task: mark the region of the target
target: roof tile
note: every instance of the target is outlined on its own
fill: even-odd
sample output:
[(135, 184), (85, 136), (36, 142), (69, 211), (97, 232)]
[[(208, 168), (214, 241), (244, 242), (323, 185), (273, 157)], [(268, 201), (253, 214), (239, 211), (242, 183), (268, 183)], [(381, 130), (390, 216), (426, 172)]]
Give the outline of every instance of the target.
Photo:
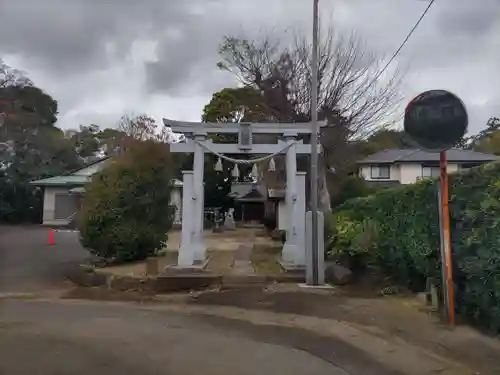
[[(417, 149), (386, 149), (371, 155), (357, 162), (359, 164), (389, 163), (402, 162), (439, 162), (439, 153), (426, 151)], [(500, 159), (498, 156), (490, 154), (481, 153), (469, 150), (455, 149), (451, 149), (447, 151), (447, 158), (449, 162), (489, 162)]]

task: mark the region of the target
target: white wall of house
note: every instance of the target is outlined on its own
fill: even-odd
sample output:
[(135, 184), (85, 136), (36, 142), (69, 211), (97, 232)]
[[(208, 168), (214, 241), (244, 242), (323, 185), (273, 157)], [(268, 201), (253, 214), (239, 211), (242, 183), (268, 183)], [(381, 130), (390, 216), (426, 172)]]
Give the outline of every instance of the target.
[(398, 180), (402, 184), (411, 184), (417, 182), (418, 178), (423, 176), (422, 165), (420, 164), (413, 164), (407, 163), (409, 164), (400, 164), (400, 177)]
[(43, 224), (52, 225), (63, 225), (68, 224), (67, 218), (65, 219), (56, 217), (56, 201), (57, 195), (69, 195), (69, 189), (62, 187), (46, 187), (44, 190), (43, 216)]
[(451, 173), (459, 171), (461, 169), (461, 165), (459, 164), (449, 163), (447, 169), (448, 167), (448, 172)]
[[(414, 163), (399, 163), (390, 165), (390, 174), (389, 178), (384, 179), (378, 178), (373, 178), (371, 171), (371, 165), (366, 165), (360, 166), (359, 171), (361, 177), (368, 181), (398, 181), (402, 184), (410, 184), (416, 182), (423, 177), (423, 167), (427, 165), (424, 164)], [(459, 165), (455, 163), (448, 163), (448, 172), (451, 173), (455, 172), (459, 170)]]

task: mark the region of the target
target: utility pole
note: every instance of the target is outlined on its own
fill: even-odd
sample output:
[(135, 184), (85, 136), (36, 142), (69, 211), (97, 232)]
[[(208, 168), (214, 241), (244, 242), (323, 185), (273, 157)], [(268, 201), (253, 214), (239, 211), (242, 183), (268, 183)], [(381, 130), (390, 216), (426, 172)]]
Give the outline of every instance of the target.
[(319, 241), (324, 239), (318, 239), (318, 147), (318, 115), (317, 111), (318, 97), (318, 27), (319, 19), (318, 12), (319, 0), (313, 0), (313, 25), (311, 66), (312, 71), (311, 88), (311, 124), (312, 128), (311, 147), (311, 166), (310, 164), (311, 178), (310, 182), (311, 188), (311, 248), (312, 254), (308, 254), (312, 259), (312, 280), (307, 280), (309, 284), (316, 285), (320, 284), (319, 270), (318, 263), (319, 256), (318, 251), (320, 250)]

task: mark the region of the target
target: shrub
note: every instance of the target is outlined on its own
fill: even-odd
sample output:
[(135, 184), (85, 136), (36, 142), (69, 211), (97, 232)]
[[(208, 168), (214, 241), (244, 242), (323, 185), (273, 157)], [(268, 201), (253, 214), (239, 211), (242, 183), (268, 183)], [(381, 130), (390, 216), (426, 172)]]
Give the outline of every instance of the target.
[(119, 262), (135, 261), (144, 259), (154, 254), (166, 245), (167, 233), (172, 228), (173, 216), (173, 209), (169, 206), (171, 186), (171, 160), (167, 145), (150, 141), (134, 142), (130, 149), (115, 158), (100, 172), (94, 175), (91, 182), (86, 185), (86, 191), (78, 221), (82, 244), (94, 255)]
[(347, 200), (359, 197), (366, 197), (386, 188), (370, 186), (363, 178), (356, 176), (349, 176), (344, 179), (342, 179), (335, 194), (332, 194), (331, 201), (331, 207), (334, 208), (346, 202)]
[[(427, 276), (440, 280), (440, 248), (438, 207), (437, 202), (437, 180), (425, 180), (416, 184), (379, 192), (372, 196), (350, 200), (339, 207), (330, 220), (330, 241), (332, 245), (328, 255), (332, 258), (377, 265), (388, 275), (415, 290), (423, 290)], [(452, 236), (452, 247), (455, 271), (454, 276), (457, 301), (457, 311), (480, 325), (485, 325), (494, 332), (500, 332), (500, 163), (494, 163), (450, 175), (450, 216)], [(371, 227), (371, 234), (367, 236), (367, 227)]]
[(346, 213), (341, 212), (333, 217), (334, 223), (328, 221), (329, 228), (327, 233), (325, 230), (325, 235), (328, 240), (327, 256), (331, 255), (335, 260), (356, 272), (363, 271), (371, 264), (374, 263), (370, 258), (376, 248), (378, 234), (376, 224), (370, 220), (352, 221)]

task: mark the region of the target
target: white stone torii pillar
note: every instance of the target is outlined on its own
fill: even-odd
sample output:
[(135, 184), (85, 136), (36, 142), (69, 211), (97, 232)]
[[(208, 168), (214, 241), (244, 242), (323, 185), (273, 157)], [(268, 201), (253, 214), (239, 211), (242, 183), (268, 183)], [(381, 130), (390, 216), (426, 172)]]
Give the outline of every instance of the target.
[(296, 182), (297, 162), (295, 139), (298, 134), (293, 132), (288, 132), (284, 134), (284, 136), (286, 142), (289, 147), (286, 154), (286, 193), (285, 197), (286, 207), (286, 212), (289, 218), (286, 233), (286, 240), (282, 252), (282, 260), (286, 263), (291, 263), (295, 265), (296, 261), (297, 245), (297, 229), (298, 231), (297, 215), (301, 214), (295, 210), (296, 206), (297, 192)]
[[(181, 242), (178, 255), (178, 266), (183, 267), (188, 267), (193, 265), (195, 260), (194, 247), (192, 247), (194, 232), (193, 227), (189, 225), (185, 225), (184, 220), (182, 219), (181, 234)], [(193, 187), (193, 171), (183, 171), (182, 213), (182, 218), (186, 217), (191, 217), (194, 207), (193, 196), (194, 198)]]
[[(203, 236), (204, 228), (204, 159), (205, 151), (201, 145), (195, 142), (194, 147), (193, 170), (194, 170), (193, 183), (193, 197), (194, 203), (191, 217), (194, 219), (194, 235), (193, 241), (191, 244), (194, 248), (194, 262), (202, 262), (205, 260), (206, 250)], [(207, 138), (207, 133), (202, 131), (197, 131), (194, 135), (194, 139), (199, 142), (205, 142)]]
[(295, 256), (293, 265), (297, 267), (301, 267), (306, 265), (306, 230), (305, 232), (306, 224), (306, 172), (296, 172), (296, 199), (294, 203), (296, 220), (295, 223), (297, 229), (295, 239)]

